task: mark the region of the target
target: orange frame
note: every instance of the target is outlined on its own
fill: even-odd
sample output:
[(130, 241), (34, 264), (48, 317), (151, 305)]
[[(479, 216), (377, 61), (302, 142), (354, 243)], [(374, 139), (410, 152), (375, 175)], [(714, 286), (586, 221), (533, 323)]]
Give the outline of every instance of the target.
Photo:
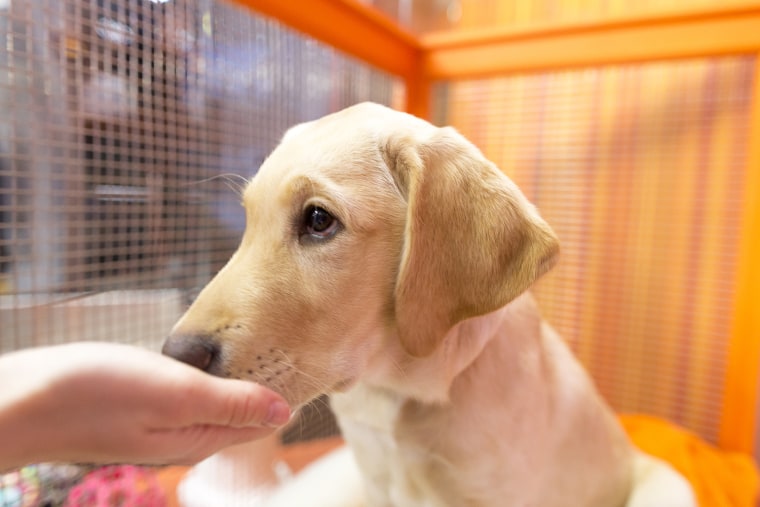
[(723, 448), (754, 453), (758, 386), (760, 382), (760, 5), (756, 2), (727, 3), (721, 6), (684, 11), (656, 12), (643, 16), (601, 20), (596, 23), (550, 25), (517, 30), (506, 28), (446, 32), (416, 37), (376, 10), (355, 0), (310, 0), (306, 3), (275, 0), (234, 0), (260, 13), (275, 18), (291, 27), (403, 80), (406, 86), (406, 111), (424, 118), (430, 117), (431, 83), (435, 80), (474, 79), (488, 76), (657, 60), (750, 54), (756, 57), (754, 81), (743, 229), (737, 272), (736, 305), (733, 316), (723, 410), (720, 424), (719, 443)]
[(501, 28), (477, 30), (460, 30), (422, 36), (425, 72), (433, 79), (460, 79), (520, 72), (553, 71), (560, 69), (683, 58), (753, 53), (760, 49), (760, 4), (751, 5), (741, 4), (697, 11), (666, 11), (642, 16), (621, 18), (605, 18), (603, 22), (535, 26), (528, 29)]

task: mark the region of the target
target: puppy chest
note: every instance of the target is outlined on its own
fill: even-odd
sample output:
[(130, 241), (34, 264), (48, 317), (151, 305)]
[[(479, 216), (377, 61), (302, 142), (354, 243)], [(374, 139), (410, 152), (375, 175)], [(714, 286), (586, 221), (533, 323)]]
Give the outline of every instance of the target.
[(332, 400), (344, 437), (352, 449), (365, 481), (370, 505), (374, 507), (394, 506), (399, 507), (435, 507), (451, 505), (451, 492), (442, 491), (442, 485), (448, 483), (440, 477), (445, 474), (445, 460), (429, 447), (421, 443), (406, 439), (400, 441), (396, 431), (405, 399), (391, 395), (380, 395), (373, 393), (368, 399), (366, 389), (363, 396), (358, 393), (347, 393)]

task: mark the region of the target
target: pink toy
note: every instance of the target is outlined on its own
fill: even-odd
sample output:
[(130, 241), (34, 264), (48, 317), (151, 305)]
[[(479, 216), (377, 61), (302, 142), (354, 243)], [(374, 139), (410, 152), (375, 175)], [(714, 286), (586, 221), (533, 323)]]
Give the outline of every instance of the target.
[(70, 491), (64, 507), (165, 507), (167, 503), (165, 495), (152, 471), (134, 466), (110, 466), (98, 469), (88, 474), (82, 481)]

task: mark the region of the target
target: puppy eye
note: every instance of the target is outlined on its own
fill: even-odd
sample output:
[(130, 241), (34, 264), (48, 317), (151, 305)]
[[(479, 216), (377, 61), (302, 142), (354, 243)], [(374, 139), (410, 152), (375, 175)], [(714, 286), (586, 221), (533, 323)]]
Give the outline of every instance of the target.
[(318, 206), (311, 205), (304, 210), (303, 223), (303, 232), (317, 239), (325, 239), (333, 236), (337, 231), (341, 223), (326, 210)]

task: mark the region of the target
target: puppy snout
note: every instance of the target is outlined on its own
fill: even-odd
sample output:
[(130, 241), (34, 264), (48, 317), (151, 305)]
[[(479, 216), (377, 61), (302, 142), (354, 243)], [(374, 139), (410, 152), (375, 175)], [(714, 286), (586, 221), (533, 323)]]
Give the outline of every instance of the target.
[(166, 355), (173, 358), (207, 372), (213, 373), (219, 356), (219, 347), (213, 340), (206, 336), (180, 335), (169, 336), (162, 347), (162, 354)]

